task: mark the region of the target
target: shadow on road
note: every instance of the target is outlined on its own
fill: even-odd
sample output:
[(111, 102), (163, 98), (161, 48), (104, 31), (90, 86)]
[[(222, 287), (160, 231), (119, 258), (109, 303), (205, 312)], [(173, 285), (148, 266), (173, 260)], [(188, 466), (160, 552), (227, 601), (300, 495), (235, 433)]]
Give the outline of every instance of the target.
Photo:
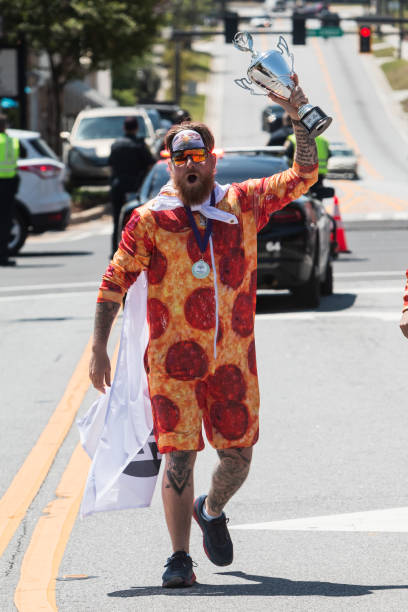
[(187, 589), (165, 589), (151, 586), (143, 587), (135, 587), (125, 590), (108, 593), (108, 597), (118, 597), (122, 598), (161, 595), (178, 596), (211, 596), (215, 597), (248, 596), (314, 596), (337, 597), (354, 597), (368, 595), (378, 590), (408, 589), (408, 585), (360, 585), (313, 581), (296, 581), (275, 577), (248, 574), (240, 571), (233, 571), (229, 572), (217, 572), (221, 576), (231, 576), (252, 582), (240, 584), (228, 584), (220, 585), (196, 584), (192, 587)]
[(39, 257), (60, 257), (79, 256), (91, 255), (95, 254), (91, 251), (37, 251), (39, 252), (33, 251), (29, 252), (19, 253), (15, 256), (18, 259), (22, 258)]
[(357, 297), (354, 293), (337, 293), (321, 298), (320, 306), (315, 309), (303, 309), (298, 307), (295, 302), (294, 297), (290, 294), (274, 294), (272, 293), (267, 295), (263, 294), (257, 296), (256, 314), (272, 313), (309, 312), (332, 312), (344, 310), (352, 307)]

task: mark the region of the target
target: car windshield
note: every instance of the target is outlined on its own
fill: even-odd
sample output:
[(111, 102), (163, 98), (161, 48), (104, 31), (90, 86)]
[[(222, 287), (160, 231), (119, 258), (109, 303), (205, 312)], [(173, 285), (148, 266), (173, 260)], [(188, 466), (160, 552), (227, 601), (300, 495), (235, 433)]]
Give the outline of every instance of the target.
[[(262, 178), (282, 171), (288, 168), (285, 158), (278, 158), (270, 156), (227, 155), (225, 157), (218, 159), (217, 164), (216, 181), (222, 184), (245, 181), (250, 178)], [(140, 190), (140, 199), (142, 203), (146, 202), (156, 196), (160, 189), (169, 179), (169, 175), (167, 164), (158, 162), (153, 168), (146, 178)]]
[(157, 110), (155, 109), (146, 109), (146, 111), (148, 115), (151, 120), (154, 130), (156, 130), (160, 129), (161, 125), (161, 121), (160, 116)]
[(331, 151), (331, 155), (334, 156), (350, 157), (354, 156), (354, 152), (352, 150), (348, 149), (335, 149)]
[[(108, 139), (115, 139), (121, 137), (123, 134), (123, 124), (126, 117), (125, 115), (123, 116), (87, 117), (82, 119), (80, 122), (74, 137), (77, 140)], [(142, 116), (137, 116), (138, 124), (138, 129), (137, 136), (144, 138), (146, 137), (146, 127)]]
[(58, 157), (55, 153), (49, 146), (42, 138), (33, 138), (28, 141), (34, 151), (38, 154), (38, 157), (49, 157), (54, 159), (58, 159)]

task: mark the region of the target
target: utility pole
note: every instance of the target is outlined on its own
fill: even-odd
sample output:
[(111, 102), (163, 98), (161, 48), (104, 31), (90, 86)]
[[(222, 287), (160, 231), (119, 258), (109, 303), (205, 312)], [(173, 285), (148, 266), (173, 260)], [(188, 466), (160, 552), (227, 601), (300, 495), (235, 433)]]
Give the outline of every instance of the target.
[(174, 44), (175, 44), (174, 51), (174, 99), (176, 104), (180, 104), (182, 91), (181, 84), (181, 42), (180, 38), (176, 38)]

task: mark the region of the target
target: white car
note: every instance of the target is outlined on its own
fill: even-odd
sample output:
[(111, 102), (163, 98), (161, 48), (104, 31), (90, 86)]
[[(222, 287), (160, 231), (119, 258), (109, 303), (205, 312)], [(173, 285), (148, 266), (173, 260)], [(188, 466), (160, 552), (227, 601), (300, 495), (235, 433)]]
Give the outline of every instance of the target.
[(358, 157), (354, 151), (354, 150), (344, 143), (330, 143), (330, 156), (328, 160), (328, 176), (332, 177), (339, 176), (345, 178), (358, 179)]
[(64, 190), (63, 184), (65, 172), (65, 167), (54, 152), (42, 138), (38, 132), (22, 130), (9, 129), (5, 131), (9, 136), (18, 138), (20, 145), (20, 157), (18, 161), (18, 172), (20, 180), (19, 188), (16, 197), (16, 204), (9, 246), (10, 255), (18, 252), (25, 242), (29, 230), (37, 233), (51, 229), (64, 230), (69, 220), (71, 203), (70, 195)]
[(106, 107), (81, 111), (76, 118), (71, 133), (62, 131), (61, 136), (64, 142), (63, 149), (63, 160), (67, 167), (67, 182), (71, 187), (83, 185), (108, 184), (111, 175), (111, 171), (108, 160), (112, 143), (123, 135), (123, 124), (126, 117), (133, 116), (137, 118), (139, 125), (137, 135), (143, 138), (155, 157), (158, 152), (156, 148), (158, 138), (151, 119), (145, 109), (140, 107)]

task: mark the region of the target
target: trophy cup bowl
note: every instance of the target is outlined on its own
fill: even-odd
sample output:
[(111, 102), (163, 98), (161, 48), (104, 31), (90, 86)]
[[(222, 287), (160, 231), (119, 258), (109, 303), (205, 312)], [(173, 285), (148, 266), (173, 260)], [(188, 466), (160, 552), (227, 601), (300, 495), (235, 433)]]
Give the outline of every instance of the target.
[[(252, 59), (247, 71), (247, 78), (235, 79), (235, 83), (244, 89), (249, 90), (252, 95), (267, 95), (271, 92), (283, 100), (288, 100), (295, 85), (292, 79), (294, 60), (293, 55), (289, 50), (286, 40), (280, 35), (277, 46), (277, 50), (270, 50), (258, 55), (253, 49), (253, 40), (251, 34), (247, 32), (238, 32), (234, 38), (233, 44), (238, 50), (251, 53)], [(306, 104), (297, 109), (299, 119), (311, 136), (315, 137), (325, 131), (332, 122), (332, 118), (326, 115), (319, 107)], [(266, 93), (260, 94), (255, 92), (252, 87), (253, 83)]]

